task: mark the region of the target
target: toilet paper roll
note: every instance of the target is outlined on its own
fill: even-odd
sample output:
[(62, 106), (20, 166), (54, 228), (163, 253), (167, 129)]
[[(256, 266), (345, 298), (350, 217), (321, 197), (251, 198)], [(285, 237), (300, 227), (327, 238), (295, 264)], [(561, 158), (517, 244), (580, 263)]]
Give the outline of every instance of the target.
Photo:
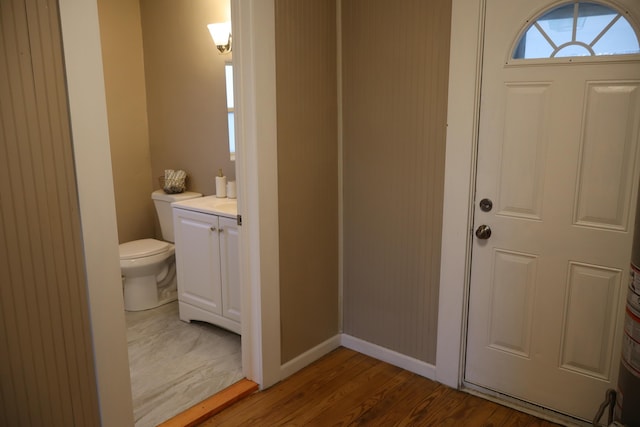
[(221, 198), (225, 198), (227, 197), (226, 190), (227, 181), (225, 176), (219, 177), (221, 176), (217, 176), (216, 179), (216, 197)]
[(237, 198), (236, 197), (236, 182), (234, 181), (228, 181), (227, 184), (227, 191), (226, 193), (228, 198), (233, 199)]

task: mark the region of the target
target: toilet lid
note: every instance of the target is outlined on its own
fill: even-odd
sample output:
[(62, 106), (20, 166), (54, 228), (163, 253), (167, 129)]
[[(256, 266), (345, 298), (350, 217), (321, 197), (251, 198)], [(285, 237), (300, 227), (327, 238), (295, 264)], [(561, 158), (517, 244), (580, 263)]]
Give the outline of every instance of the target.
[(124, 243), (119, 245), (120, 259), (122, 260), (152, 256), (166, 251), (170, 248), (170, 243), (153, 239), (143, 239)]

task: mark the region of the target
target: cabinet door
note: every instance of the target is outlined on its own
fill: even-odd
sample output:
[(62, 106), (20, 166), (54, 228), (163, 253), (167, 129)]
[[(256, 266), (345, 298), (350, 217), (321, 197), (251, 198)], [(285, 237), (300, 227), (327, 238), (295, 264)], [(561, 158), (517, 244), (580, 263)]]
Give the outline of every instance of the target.
[(178, 296), (180, 301), (191, 304), (212, 313), (222, 315), (220, 268), (219, 264), (220, 254), (218, 217), (174, 208), (174, 225), (176, 249)]
[(239, 275), (238, 250), (238, 228), (236, 219), (221, 217), (219, 218), (220, 230), (220, 252), (222, 288), (222, 296), (223, 316), (236, 321), (240, 322), (240, 313), (241, 295)]

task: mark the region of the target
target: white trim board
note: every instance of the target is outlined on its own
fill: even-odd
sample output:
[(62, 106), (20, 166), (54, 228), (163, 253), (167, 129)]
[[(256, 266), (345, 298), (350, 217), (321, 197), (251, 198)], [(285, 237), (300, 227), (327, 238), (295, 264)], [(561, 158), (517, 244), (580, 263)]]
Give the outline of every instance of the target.
[(346, 334), (341, 334), (341, 342), (342, 346), (398, 367), (414, 373), (432, 380), (436, 380), (436, 367), (433, 365), (380, 346), (368, 342)]
[(134, 423), (128, 359), (123, 297), (121, 287), (116, 218), (103, 71), (97, 5), (96, 1), (70, 0), (60, 0), (59, 8), (72, 140), (82, 232), (89, 316), (93, 349), (98, 401), (101, 426), (128, 426)]
[(243, 284), (242, 295), (242, 342), (243, 374), (266, 389), (280, 380), (280, 316), (279, 295), (277, 161), (277, 131), (275, 111), (275, 21), (273, 0), (231, 0), (232, 24), (234, 30), (234, 81), (238, 83), (234, 93), (236, 100), (236, 161), (238, 189), (238, 210), (243, 216), (243, 224), (240, 230), (240, 277)]
[(288, 377), (311, 364), (337, 348), (341, 346), (341, 335), (337, 334), (291, 360), (282, 365), (280, 371), (282, 380)]
[(406, 370), (435, 381), (436, 375), (436, 369), (434, 365), (413, 358), (383, 347), (346, 334), (337, 334), (314, 347), (281, 366), (280, 371), (282, 380), (290, 376), (313, 363), (332, 351), (341, 346), (363, 354)]
[(470, 0), (453, 0), (452, 15), (446, 150), (442, 242), (436, 358), (436, 381), (459, 389), (462, 380), (466, 313), (465, 306), (470, 264), (470, 245), (471, 213), (475, 173), (475, 156), (477, 132), (478, 98), (480, 72), (479, 68), (484, 1)]

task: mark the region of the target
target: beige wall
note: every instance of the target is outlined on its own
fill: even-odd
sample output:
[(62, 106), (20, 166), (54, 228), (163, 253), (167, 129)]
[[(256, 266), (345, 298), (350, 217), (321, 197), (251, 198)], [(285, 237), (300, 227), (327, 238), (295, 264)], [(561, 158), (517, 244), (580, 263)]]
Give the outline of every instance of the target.
[[(382, 0), (342, 0), (342, 44), (344, 191), (344, 333), (429, 363), (435, 364), (441, 238), (451, 0), (403, 1), (391, 8)], [(337, 93), (335, 9), (332, 2), (303, 2), (292, 0), (276, 0), (276, 44), (280, 269), (281, 348), (283, 364), (338, 333), (338, 236)], [(393, 37), (379, 38), (381, 22)]]
[(338, 186), (336, 34), (336, 10), (334, 1), (304, 2), (297, 0), (276, 0), (276, 82), (278, 149), (278, 179), (280, 266), (281, 352), (282, 364), (337, 334), (339, 317), (338, 296)]
[(0, 425), (5, 426), (96, 426), (100, 424), (91, 331), (89, 320), (83, 247), (65, 81), (57, 1), (20, 0), (12, 2), (0, 1), (0, 124), (0, 176), (3, 183), (0, 190), (0, 366)]
[(342, 0), (343, 69), (344, 225), (344, 333), (429, 363), (435, 363), (441, 238), (451, 0), (407, 0), (391, 4), (384, 0)]
[(209, 195), (215, 194), (215, 175), (221, 167), (228, 179), (235, 179), (235, 163), (231, 162), (228, 146), (227, 113), (224, 68), (225, 61), (231, 61), (232, 55), (219, 55), (207, 30), (206, 24), (230, 20), (230, 0), (140, 0), (141, 10), (151, 161), (151, 168), (155, 185), (165, 169), (183, 169), (189, 173), (189, 189)]
[(187, 2), (148, 0), (98, 0), (114, 185), (118, 223), (118, 235), (120, 243), (158, 235), (156, 214), (149, 194), (159, 187), (158, 178), (167, 169), (183, 169), (189, 173), (189, 189), (207, 194), (215, 194), (215, 174), (220, 167), (230, 179), (235, 179), (235, 164), (231, 162), (228, 147), (224, 62), (232, 60), (232, 55), (219, 55), (206, 28), (207, 23), (229, 21), (229, 0), (191, 0)]
[(110, 137), (110, 146), (118, 223), (118, 237), (120, 243), (154, 236), (155, 213), (150, 195), (156, 184), (152, 179), (147, 119), (147, 114), (140, 10), (138, 0), (98, 0), (102, 51)]

